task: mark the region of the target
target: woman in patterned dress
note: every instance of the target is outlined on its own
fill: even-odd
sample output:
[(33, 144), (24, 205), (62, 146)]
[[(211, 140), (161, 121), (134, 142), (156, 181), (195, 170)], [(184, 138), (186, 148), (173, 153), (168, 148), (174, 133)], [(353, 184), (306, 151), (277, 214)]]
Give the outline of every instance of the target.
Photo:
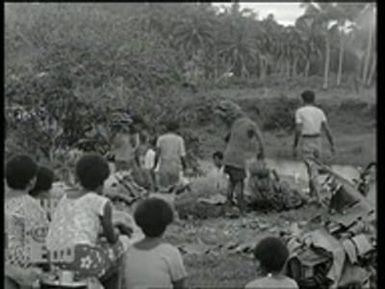
[[(66, 193), (59, 202), (54, 213), (47, 238), (47, 247), (49, 251), (65, 250), (73, 247), (75, 257), (72, 263), (64, 264), (59, 264), (60, 268), (69, 270), (75, 272), (75, 279), (98, 278), (102, 277), (113, 266), (115, 262), (125, 249), (124, 242), (121, 237), (120, 233), (127, 235), (131, 233), (130, 228), (122, 224), (117, 227), (112, 221), (112, 205), (109, 199), (101, 195), (103, 190), (104, 182), (108, 177), (110, 173), (108, 163), (101, 156), (94, 154), (88, 154), (80, 158), (76, 165), (76, 176), (81, 186)], [(100, 234), (102, 231), (105, 241), (101, 241)]]
[(41, 271), (31, 258), (31, 242), (44, 243), (48, 228), (48, 221), (46, 215), (39, 202), (27, 193), (35, 186), (37, 169), (37, 165), (32, 159), (27, 156), (19, 155), (9, 160), (6, 165), (6, 180), (8, 188), (5, 197), (5, 225), (6, 239), (5, 262), (5, 280), (4, 284), (5, 288), (30, 288), (38, 281)]

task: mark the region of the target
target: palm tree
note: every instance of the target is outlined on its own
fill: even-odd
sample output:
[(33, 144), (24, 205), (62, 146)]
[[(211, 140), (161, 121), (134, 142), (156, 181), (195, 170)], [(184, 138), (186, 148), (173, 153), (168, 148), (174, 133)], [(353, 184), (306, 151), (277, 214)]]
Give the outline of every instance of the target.
[(189, 6), (186, 10), (175, 22), (172, 34), (173, 42), (176, 47), (182, 51), (188, 61), (185, 64), (186, 72), (191, 76), (191, 80), (196, 84), (206, 65), (204, 59), (208, 57), (206, 56), (213, 51), (216, 24), (215, 11), (212, 6), (205, 4), (193, 4), (193, 6)]
[(220, 42), (220, 56), (223, 57), (233, 70), (235, 75), (242, 77), (249, 76), (249, 72), (250, 68), (256, 61), (258, 53), (256, 39), (253, 34), (250, 18), (243, 17), (244, 11), (239, 11), (239, 7), (237, 3), (234, 3), (231, 8), (226, 11), (220, 16), (222, 23), (222, 39)]
[(343, 63), (343, 59), (346, 45), (348, 40), (354, 36), (354, 33), (358, 32), (355, 21), (358, 16), (362, 10), (367, 6), (362, 3), (337, 3), (335, 9), (337, 12), (338, 24), (339, 36), (338, 34), (339, 48), (339, 58), (337, 80), (337, 86), (341, 85)]
[(316, 4), (314, 3), (310, 3), (306, 4), (306, 9), (305, 13), (302, 17), (310, 22), (312, 26), (313, 31), (319, 35), (321, 35), (324, 41), (325, 50), (324, 51), (324, 76), (323, 89), (327, 89), (329, 85), (329, 77), (331, 54), (331, 36), (335, 33), (338, 28), (338, 12), (336, 9), (336, 5), (332, 3), (333, 4), (322, 2)]
[[(375, 22), (375, 12), (376, 14), (375, 6), (372, 4), (368, 4), (368, 6), (365, 12), (364, 16), (367, 21), (368, 31), (367, 43), (366, 50), (364, 68), (362, 76), (362, 80), (365, 85), (369, 85), (369, 81), (370, 75), (369, 75), (371, 60), (374, 56), (375, 36), (374, 32), (376, 23)], [(373, 67), (375, 64), (375, 62), (373, 62)]]

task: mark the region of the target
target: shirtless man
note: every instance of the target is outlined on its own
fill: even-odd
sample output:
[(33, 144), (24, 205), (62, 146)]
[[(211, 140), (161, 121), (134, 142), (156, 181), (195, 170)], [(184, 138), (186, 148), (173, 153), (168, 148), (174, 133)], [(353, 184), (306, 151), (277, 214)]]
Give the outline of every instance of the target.
[(295, 116), (296, 129), (293, 150), (293, 155), (297, 157), (297, 146), (301, 140), (301, 144), (302, 156), (308, 171), (309, 181), (309, 187), (311, 196), (320, 204), (320, 185), (318, 179), (318, 168), (312, 159), (320, 159), (322, 147), (321, 138), (321, 132), (324, 131), (328, 140), (332, 154), (335, 153), (334, 141), (324, 112), (314, 104), (315, 99), (315, 95), (313, 91), (308, 90), (303, 92), (301, 95), (303, 102), (303, 106), (296, 111)]

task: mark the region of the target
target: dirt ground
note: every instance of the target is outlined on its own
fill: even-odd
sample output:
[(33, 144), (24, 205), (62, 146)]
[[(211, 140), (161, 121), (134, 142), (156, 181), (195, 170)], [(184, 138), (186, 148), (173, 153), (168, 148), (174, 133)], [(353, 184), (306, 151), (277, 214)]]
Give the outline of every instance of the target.
[(177, 246), (182, 250), (185, 264), (189, 275), (188, 280), (188, 285), (197, 288), (203, 288), (209, 286), (214, 286), (218, 288), (230, 287), (233, 288), (243, 288), (246, 283), (256, 277), (254, 262), (250, 253), (246, 253), (236, 252), (245, 246), (249, 246), (253, 247), (258, 241), (267, 236), (277, 236), (282, 231), (286, 231), (292, 222), (305, 223), (318, 214), (322, 213), (322, 209), (308, 206), (286, 212), (265, 214), (256, 212), (251, 213), (243, 219), (215, 218), (217, 219), (179, 221), (168, 228), (165, 236), (168, 241)]

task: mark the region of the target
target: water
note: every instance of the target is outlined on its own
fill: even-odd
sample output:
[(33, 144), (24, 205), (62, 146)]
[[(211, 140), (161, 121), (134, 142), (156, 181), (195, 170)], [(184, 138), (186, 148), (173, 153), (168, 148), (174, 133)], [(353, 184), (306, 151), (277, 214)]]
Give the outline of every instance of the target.
[[(305, 164), (301, 161), (288, 160), (278, 159), (266, 159), (266, 163), (269, 168), (276, 170), (279, 176), (283, 176), (292, 177), (299, 182), (308, 182), (308, 177), (307, 172)], [(357, 167), (346, 165), (331, 165), (332, 169), (337, 173), (348, 180), (358, 179), (360, 174), (360, 173)], [(213, 166), (212, 162), (204, 160), (203, 159), (200, 163), (204, 171), (206, 172), (210, 171)]]

